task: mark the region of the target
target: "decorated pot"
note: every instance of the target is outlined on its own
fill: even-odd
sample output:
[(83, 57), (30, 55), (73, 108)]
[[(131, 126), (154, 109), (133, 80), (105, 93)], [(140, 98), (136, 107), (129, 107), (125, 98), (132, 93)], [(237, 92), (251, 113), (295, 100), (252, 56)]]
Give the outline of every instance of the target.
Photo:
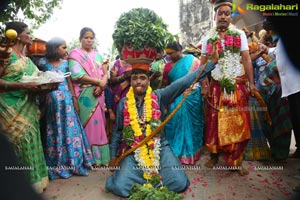
[(32, 44), (29, 46), (27, 46), (27, 55), (32, 56), (44, 56), (46, 53), (46, 42), (40, 39), (34, 39)]
[(141, 50), (137, 50), (135, 49), (130, 45), (126, 45), (122, 47), (121, 55), (122, 59), (123, 59), (130, 64), (142, 63), (149, 64), (155, 60), (157, 53), (156, 49), (152, 47), (148, 46), (143, 46), (145, 47)]

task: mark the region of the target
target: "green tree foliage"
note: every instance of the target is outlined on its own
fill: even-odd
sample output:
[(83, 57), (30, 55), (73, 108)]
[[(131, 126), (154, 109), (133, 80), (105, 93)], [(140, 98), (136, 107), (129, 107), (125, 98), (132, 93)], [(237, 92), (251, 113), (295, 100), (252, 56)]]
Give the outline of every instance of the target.
[(69, 53), (72, 49), (74, 49), (78, 47), (80, 47), (81, 44), (80, 43), (79, 39), (75, 39), (71, 40), (67, 45), (67, 49)]
[(27, 24), (29, 22), (31, 30), (32, 29), (36, 29), (41, 25), (47, 21), (52, 15), (54, 11), (54, 9), (58, 7), (59, 9), (61, 6), (62, 0), (6, 0), (5, 5), (3, 9), (0, 13), (0, 31), (3, 32), (5, 23), (9, 21), (16, 20), (23, 21)]
[(107, 59), (109, 62), (113, 62), (114, 61), (116, 57), (119, 53), (116, 48), (114, 44), (112, 44), (112, 46), (106, 50), (106, 51), (103, 55), (106, 61)]

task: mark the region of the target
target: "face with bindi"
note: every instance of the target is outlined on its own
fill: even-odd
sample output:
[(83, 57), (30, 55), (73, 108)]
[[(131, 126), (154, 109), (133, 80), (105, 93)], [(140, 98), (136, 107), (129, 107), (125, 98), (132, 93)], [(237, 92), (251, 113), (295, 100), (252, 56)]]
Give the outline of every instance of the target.
[(88, 31), (83, 35), (83, 36), (81, 40), (81, 44), (82, 48), (88, 52), (92, 50), (93, 49), (94, 39), (94, 34), (92, 32)]
[(216, 21), (217, 29), (219, 29), (221, 32), (222, 30), (226, 31), (232, 20), (231, 16), (231, 12), (232, 10), (230, 6), (226, 5), (221, 5), (216, 11), (215, 17)]
[(168, 48), (165, 50), (167, 55), (173, 63), (177, 62), (179, 60), (183, 57), (183, 55), (181, 51), (182, 50), (177, 50), (170, 48)]

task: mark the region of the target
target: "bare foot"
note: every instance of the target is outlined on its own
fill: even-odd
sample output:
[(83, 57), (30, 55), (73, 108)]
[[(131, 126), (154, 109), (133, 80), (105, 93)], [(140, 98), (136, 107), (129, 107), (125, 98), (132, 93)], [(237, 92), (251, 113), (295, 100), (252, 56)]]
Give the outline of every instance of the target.
[(218, 158), (216, 157), (211, 157), (210, 160), (205, 163), (205, 166), (208, 168), (213, 168), (218, 162)]
[(249, 174), (249, 171), (243, 167), (240, 168), (242, 169), (237, 170), (237, 171), (240, 176), (244, 176)]

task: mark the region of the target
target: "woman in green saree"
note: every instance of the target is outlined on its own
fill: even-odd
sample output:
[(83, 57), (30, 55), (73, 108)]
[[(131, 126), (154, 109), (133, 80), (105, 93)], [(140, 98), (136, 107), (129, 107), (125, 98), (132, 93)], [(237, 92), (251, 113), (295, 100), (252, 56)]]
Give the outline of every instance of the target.
[(40, 113), (36, 101), (36, 96), (41, 90), (37, 83), (23, 83), (19, 82), (24, 73), (31, 75), (39, 70), (30, 59), (25, 56), (24, 50), (26, 45), (30, 45), (32, 41), (28, 27), (24, 22), (9, 22), (6, 26), (6, 30), (10, 29), (14, 29), (18, 34), (17, 40), (16, 44), (11, 47), (12, 51), (9, 63), (0, 63), (0, 125), (13, 145), (18, 158), (20, 169), (12, 169), (16, 166), (6, 166), (13, 168), (10, 170), (22, 170), (26, 175), (37, 192), (41, 193), (48, 186), (48, 174), (42, 146), (39, 125), (39, 119)]

